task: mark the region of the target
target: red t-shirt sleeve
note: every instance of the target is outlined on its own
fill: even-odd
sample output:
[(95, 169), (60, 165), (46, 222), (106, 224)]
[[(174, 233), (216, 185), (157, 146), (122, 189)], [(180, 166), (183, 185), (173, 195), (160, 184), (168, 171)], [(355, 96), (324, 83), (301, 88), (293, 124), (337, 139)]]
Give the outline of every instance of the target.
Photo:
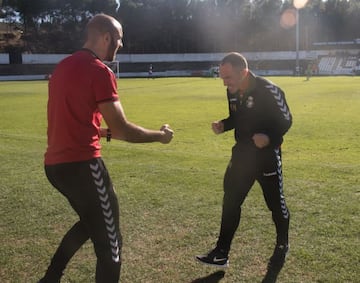
[(95, 100), (98, 104), (103, 102), (110, 101), (114, 101), (118, 100), (117, 88), (117, 84), (116, 80), (115, 75), (111, 70), (109, 70), (107, 66), (102, 67), (104, 68), (99, 68), (96, 75), (97, 79), (93, 81), (93, 87), (95, 98)]

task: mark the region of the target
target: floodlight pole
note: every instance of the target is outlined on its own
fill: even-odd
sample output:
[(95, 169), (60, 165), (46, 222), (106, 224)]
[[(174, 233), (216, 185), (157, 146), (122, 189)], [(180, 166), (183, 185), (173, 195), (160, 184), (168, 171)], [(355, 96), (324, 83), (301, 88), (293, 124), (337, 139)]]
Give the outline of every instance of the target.
[(300, 9), (296, 8), (296, 64), (295, 71), (296, 75), (300, 75), (299, 57), (299, 10)]

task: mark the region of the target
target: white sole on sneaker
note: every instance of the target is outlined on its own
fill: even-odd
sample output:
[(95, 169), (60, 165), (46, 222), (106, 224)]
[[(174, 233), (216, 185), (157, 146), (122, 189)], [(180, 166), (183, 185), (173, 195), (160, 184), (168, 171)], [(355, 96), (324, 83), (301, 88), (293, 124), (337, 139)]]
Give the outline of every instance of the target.
[(208, 263), (201, 260), (196, 256), (195, 255), (195, 259), (199, 262), (205, 265), (211, 266), (213, 267), (224, 268), (228, 268), (229, 266), (229, 260), (224, 264), (223, 265)]

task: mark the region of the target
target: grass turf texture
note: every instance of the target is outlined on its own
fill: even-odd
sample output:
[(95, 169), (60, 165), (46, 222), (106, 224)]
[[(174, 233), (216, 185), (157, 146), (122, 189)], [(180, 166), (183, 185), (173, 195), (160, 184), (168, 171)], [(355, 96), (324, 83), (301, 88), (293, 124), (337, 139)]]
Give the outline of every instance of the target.
[[(176, 131), (172, 144), (129, 144), (119, 141), (103, 142), (103, 156), (116, 188), (121, 208), (121, 228), (124, 239), (121, 281), (127, 283), (150, 282), (205, 282), (196, 280), (211, 274), (217, 270), (195, 262), (193, 255), (204, 252), (213, 247), (218, 233), (221, 213), (223, 175), (233, 143), (233, 132), (215, 136), (210, 129), (210, 122), (227, 116), (227, 102), (221, 80), (206, 78), (168, 78), (155, 80), (139, 79), (120, 79), (119, 91), (128, 119), (145, 127), (158, 128), (166, 121)], [(359, 265), (359, 195), (360, 151), (359, 146), (360, 124), (360, 77), (315, 77), (306, 82), (301, 77), (274, 77), (270, 78), (284, 89), (293, 115), (294, 123), (286, 137), (283, 147), (283, 165), (287, 202), (292, 214), (290, 235), (291, 247), (287, 262), (277, 282), (358, 282), (360, 277)], [(44, 175), (42, 162), (46, 143), (46, 117), (47, 81), (28, 82), (0, 82), (0, 137), (1, 155), (0, 180), (0, 282), (29, 283), (40, 278), (63, 235), (77, 219), (64, 198), (50, 186)], [(244, 204), (242, 221), (233, 242), (230, 258), (230, 266), (221, 282), (260, 282), (265, 272), (267, 261), (272, 252), (275, 236), (270, 214), (265, 207), (260, 188), (255, 184)], [(94, 282), (95, 258), (91, 243), (89, 241), (76, 255), (67, 268), (63, 282)]]

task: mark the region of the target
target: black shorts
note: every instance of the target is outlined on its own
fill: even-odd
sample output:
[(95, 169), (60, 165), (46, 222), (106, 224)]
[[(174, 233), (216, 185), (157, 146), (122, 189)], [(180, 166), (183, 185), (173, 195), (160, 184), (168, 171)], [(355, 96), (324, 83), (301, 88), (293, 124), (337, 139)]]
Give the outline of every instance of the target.
[(121, 248), (122, 244), (119, 223), (119, 209), (117, 197), (107, 170), (101, 158), (95, 158), (87, 161), (66, 163), (45, 166), (46, 175), (52, 185), (62, 194), (67, 198), (70, 204), (79, 216), (80, 220), (82, 237), (86, 237), (92, 240), (97, 258), (97, 271), (113, 278), (106, 282), (116, 282), (116, 276), (118, 279), (121, 262)]

